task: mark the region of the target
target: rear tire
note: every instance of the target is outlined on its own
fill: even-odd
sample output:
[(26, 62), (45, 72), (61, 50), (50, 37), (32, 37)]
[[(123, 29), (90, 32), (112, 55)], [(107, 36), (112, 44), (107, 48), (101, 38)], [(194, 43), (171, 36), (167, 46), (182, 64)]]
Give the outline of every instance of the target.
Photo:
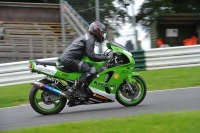
[[(62, 98), (58, 98), (56, 101), (48, 103), (45, 104), (42, 100), (42, 95), (44, 92), (45, 91), (41, 90), (38, 88), (34, 86), (31, 89), (29, 96), (29, 101), (31, 106), (37, 113), (45, 115), (57, 114), (63, 110), (66, 104), (67, 100), (68, 99)], [(38, 81), (44, 84), (49, 84), (47, 85), (52, 86), (52, 82), (50, 82), (50, 81), (46, 79), (41, 79), (43, 80)], [(57, 89), (61, 89), (61, 84), (59, 84), (57, 85), (56, 86)], [(41, 107), (43, 106), (42, 105), (44, 105), (49, 108)], [(55, 106), (52, 108), (50, 108), (47, 106)], [(49, 94), (50, 96), (55, 97), (54, 95)], [(46, 93), (48, 94), (47, 91)]]
[(132, 83), (130, 83), (131, 87), (134, 91), (134, 93), (131, 93), (129, 90), (128, 92), (126, 87), (125, 87), (126, 89), (123, 89), (123, 85), (127, 85), (126, 84), (124, 81), (121, 85), (117, 91), (116, 96), (116, 100), (121, 104), (125, 106), (135, 106), (141, 103), (144, 99), (146, 95), (146, 92), (147, 90), (145, 81), (141, 78), (143, 77), (137, 76), (133, 76), (132, 79)]

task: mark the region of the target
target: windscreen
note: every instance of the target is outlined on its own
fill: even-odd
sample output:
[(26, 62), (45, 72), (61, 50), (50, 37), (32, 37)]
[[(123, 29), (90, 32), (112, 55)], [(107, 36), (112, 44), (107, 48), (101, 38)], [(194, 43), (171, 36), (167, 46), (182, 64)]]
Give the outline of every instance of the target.
[(114, 42), (111, 42), (112, 45), (119, 47), (127, 51), (128, 51), (128, 49), (122, 45), (118, 43)]

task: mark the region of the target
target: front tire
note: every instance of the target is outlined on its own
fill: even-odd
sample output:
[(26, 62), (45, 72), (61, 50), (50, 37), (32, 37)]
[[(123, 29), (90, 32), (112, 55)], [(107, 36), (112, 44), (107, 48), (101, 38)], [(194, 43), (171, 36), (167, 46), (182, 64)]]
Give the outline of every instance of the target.
[(116, 93), (116, 100), (121, 104), (125, 106), (135, 106), (141, 103), (145, 97), (146, 96), (146, 92), (147, 90), (145, 81), (141, 78), (143, 77), (137, 76), (133, 76), (132, 78), (132, 82), (128, 85), (126, 81), (123, 82), (120, 86)]
[[(65, 105), (66, 105), (67, 99), (63, 98), (60, 98), (47, 92), (45, 92), (42, 90), (41, 90), (35, 86), (34, 85), (31, 89), (29, 96), (29, 101), (31, 106), (36, 112), (40, 114), (47, 115), (56, 114), (60, 112), (64, 109)], [(49, 80), (45, 79), (38, 81), (44, 84), (51, 86), (54, 85)], [(55, 99), (51, 101), (45, 101), (46, 98), (52, 98), (51, 97)], [(61, 89), (61, 86), (59, 84), (56, 86), (55, 85), (52, 87), (56, 87), (58, 89)]]

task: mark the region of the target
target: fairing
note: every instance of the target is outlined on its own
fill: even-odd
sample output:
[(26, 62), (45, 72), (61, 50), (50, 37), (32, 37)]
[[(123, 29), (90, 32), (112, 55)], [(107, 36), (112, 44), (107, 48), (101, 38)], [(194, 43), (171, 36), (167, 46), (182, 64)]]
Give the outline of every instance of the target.
[[(129, 59), (128, 63), (119, 65), (114, 67), (108, 68), (105, 70), (99, 73), (98, 74), (92, 81), (89, 85), (90, 88), (97, 89), (100, 91), (109, 93), (110, 94), (115, 94), (117, 89), (124, 80), (125, 79), (129, 81), (127, 82), (131, 82), (131, 77), (137, 75), (137, 74), (132, 72), (135, 63), (133, 58), (132, 57), (131, 53), (129, 53), (126, 49), (126, 48), (119, 44), (115, 43), (107, 43), (107, 47), (113, 51), (116, 52), (120, 53), (124, 55)], [(32, 67), (30, 69), (33, 71), (46, 75), (50, 77), (55, 78), (66, 80), (71, 80), (73, 81), (80, 77), (83, 74), (78, 72), (73, 72), (69, 73), (63, 72), (58, 69), (54, 66), (48, 66), (36, 65), (36, 63), (32, 60), (29, 61)], [(83, 59), (85, 62), (89, 62), (91, 64), (96, 67), (97, 70), (103, 66), (108, 62), (106, 61), (98, 62), (94, 62), (89, 59), (88, 57), (84, 57)], [(111, 73), (108, 81), (105, 81), (106, 77), (108, 73)]]

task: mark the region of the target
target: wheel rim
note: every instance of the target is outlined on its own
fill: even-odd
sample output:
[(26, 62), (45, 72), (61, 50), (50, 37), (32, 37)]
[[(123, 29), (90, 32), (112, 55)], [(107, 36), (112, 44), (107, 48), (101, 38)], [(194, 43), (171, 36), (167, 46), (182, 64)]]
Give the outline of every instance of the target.
[(64, 101), (61, 99), (59, 99), (53, 102), (52, 104), (48, 105), (44, 104), (42, 100), (41, 95), (43, 91), (37, 88), (37, 89), (34, 95), (34, 100), (35, 104), (38, 108), (39, 109), (42, 111), (47, 112), (52, 112), (58, 109), (62, 103)]
[(138, 91), (140, 91), (135, 93), (138, 93), (138, 96), (132, 99), (127, 98), (124, 96), (122, 94), (120, 89), (118, 89), (118, 95), (121, 101), (122, 101), (127, 104), (132, 104), (136, 103), (142, 99), (145, 92), (145, 87), (143, 83), (140, 79), (136, 77), (132, 77), (132, 83), (137, 84), (138, 88)]

